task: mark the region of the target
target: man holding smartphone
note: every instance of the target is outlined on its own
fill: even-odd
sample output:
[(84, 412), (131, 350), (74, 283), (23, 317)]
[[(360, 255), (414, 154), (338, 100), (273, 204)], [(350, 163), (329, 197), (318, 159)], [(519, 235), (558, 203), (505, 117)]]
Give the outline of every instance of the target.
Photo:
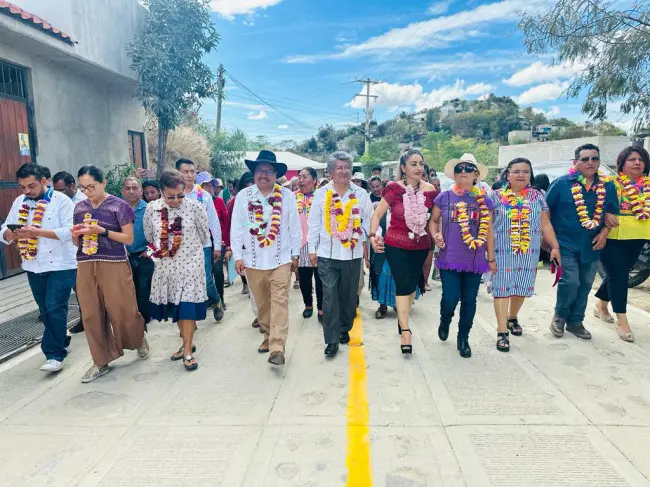
[(16, 177), (23, 194), (15, 200), (9, 212), (7, 219), (0, 229), (0, 241), (6, 244), (16, 244), (22, 261), (22, 267), (27, 273), (29, 284), (41, 315), (44, 326), (41, 348), (47, 359), (39, 370), (46, 372), (59, 372), (67, 355), (66, 347), (69, 342), (67, 331), (68, 301), (76, 279), (76, 249), (72, 243), (71, 229), (73, 225), (74, 204), (69, 197), (46, 186), (47, 180), (43, 175), (41, 167), (30, 162), (21, 166), (16, 173)]

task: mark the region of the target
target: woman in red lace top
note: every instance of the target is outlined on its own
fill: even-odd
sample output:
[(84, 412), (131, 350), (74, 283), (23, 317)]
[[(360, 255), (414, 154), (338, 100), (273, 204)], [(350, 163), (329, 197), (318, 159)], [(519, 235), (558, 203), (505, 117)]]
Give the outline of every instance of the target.
[[(376, 253), (385, 252), (395, 283), (395, 291), (398, 316), (398, 330), (401, 335), (401, 349), (404, 354), (412, 354), (411, 336), (412, 332), (408, 327), (410, 311), (414, 301), (417, 286), (424, 292), (423, 266), (431, 245), (431, 238), (426, 231), (434, 200), (438, 193), (434, 186), (421, 179), (424, 170), (424, 159), (421, 152), (413, 149), (407, 149), (400, 158), (401, 181), (390, 182), (383, 191), (382, 198), (373, 215), (370, 227), (370, 241)], [(391, 219), (384, 238), (376, 234), (381, 219), (390, 209)]]

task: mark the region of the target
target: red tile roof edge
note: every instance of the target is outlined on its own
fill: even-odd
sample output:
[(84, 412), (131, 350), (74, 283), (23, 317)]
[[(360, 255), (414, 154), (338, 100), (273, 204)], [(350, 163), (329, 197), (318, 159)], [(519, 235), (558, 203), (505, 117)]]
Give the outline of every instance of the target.
[(15, 5), (4, 0), (0, 0), (0, 12), (9, 16), (15, 17), (21, 20), (25, 23), (29, 24), (33, 27), (43, 31), (47, 34), (57, 38), (69, 44), (75, 44), (70, 35), (56, 28), (41, 18), (26, 11)]

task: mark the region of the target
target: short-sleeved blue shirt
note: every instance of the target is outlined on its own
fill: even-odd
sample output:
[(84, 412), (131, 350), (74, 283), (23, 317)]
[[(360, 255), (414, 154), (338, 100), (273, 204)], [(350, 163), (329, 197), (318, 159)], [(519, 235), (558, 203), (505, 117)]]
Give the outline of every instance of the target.
[(126, 246), (129, 254), (143, 252), (146, 248), (148, 243), (145, 237), (143, 224), (145, 211), (147, 207), (147, 203), (143, 200), (140, 200), (134, 211), (135, 215), (134, 228), (134, 237), (133, 244)]
[[(570, 252), (579, 257), (580, 261), (585, 263), (594, 261), (599, 258), (599, 251), (594, 251), (592, 241), (600, 231), (604, 225), (606, 213), (618, 215), (619, 209), (617, 193), (613, 182), (605, 183), (606, 193), (603, 216), (600, 226), (592, 230), (588, 230), (582, 227), (576, 210), (575, 203), (571, 190), (572, 185), (578, 181), (578, 175), (564, 175), (554, 181), (548, 191), (546, 198), (551, 213), (551, 222), (557, 237), (562, 252)], [(599, 177), (597, 174), (589, 191), (582, 185), (585, 202), (589, 216), (593, 215), (597, 199), (595, 187)]]

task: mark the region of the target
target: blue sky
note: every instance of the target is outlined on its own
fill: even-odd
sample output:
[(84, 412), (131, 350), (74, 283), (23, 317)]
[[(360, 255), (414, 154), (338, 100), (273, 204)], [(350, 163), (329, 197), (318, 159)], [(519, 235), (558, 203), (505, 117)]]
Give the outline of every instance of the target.
[[(265, 135), (276, 141), (287, 139), (301, 140), (314, 134), (319, 126), (329, 123), (339, 128), (364, 118), (362, 98), (353, 99), (362, 87), (353, 80), (368, 76), (382, 83), (372, 87), (371, 93), (379, 96), (374, 107), (376, 120), (382, 121), (402, 110), (413, 112), (439, 106), (447, 99), (457, 97), (474, 99), (489, 93), (512, 96), (523, 106), (531, 106), (552, 116), (584, 121), (579, 99), (567, 100), (561, 95), (570, 77), (580, 66), (552, 66), (552, 57), (535, 58), (525, 53), (522, 33), (516, 28), (521, 10), (535, 11), (547, 7), (550, 0), (457, 1), (331, 0), (324, 2), (301, 0), (212, 0), (213, 18), (221, 39), (218, 50), (208, 56), (208, 62), (215, 72), (220, 61), (232, 76), (271, 106), (265, 104), (241, 86), (227, 79), (227, 97), (223, 112), (223, 127), (227, 129), (241, 128), (250, 136)], [(208, 119), (215, 119), (215, 103), (208, 101), (200, 113)], [(625, 121), (612, 115), (611, 120), (625, 126)]]

